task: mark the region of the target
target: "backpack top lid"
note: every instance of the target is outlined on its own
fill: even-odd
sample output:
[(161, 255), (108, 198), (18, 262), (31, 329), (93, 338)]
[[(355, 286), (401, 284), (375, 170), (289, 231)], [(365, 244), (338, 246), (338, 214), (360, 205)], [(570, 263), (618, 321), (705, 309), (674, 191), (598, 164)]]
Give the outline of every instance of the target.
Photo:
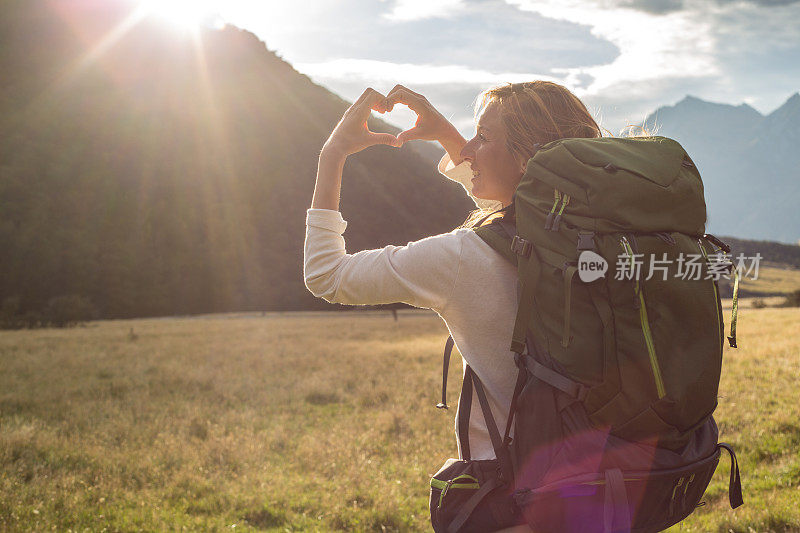
[(643, 232), (675, 231), (698, 236), (704, 233), (706, 214), (703, 185), (698, 171), (679, 143), (664, 136), (630, 138), (565, 138), (543, 145), (529, 161), (516, 192), (517, 209), (526, 203), (548, 208), (553, 201), (553, 190), (569, 196), (569, 207), (565, 212), (565, 219), (578, 227), (599, 232), (633, 231)]

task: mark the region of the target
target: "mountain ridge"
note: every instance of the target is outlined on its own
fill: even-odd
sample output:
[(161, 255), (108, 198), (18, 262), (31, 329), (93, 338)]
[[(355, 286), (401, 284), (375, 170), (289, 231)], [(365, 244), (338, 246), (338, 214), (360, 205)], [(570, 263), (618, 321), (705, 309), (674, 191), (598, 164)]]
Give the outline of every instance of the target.
[(710, 102), (689, 95), (673, 106), (662, 106), (648, 116), (641, 127), (678, 140), (697, 164), (703, 178), (709, 215), (709, 231), (713, 233), (733, 234), (746, 239), (766, 239), (795, 244), (800, 238), (800, 216), (795, 206), (800, 200), (800, 155), (795, 148), (800, 135), (800, 98), (800, 94), (795, 93), (783, 104), (767, 115), (763, 115), (747, 104), (734, 105)]
[[(112, 44), (96, 50), (93, 46), (127, 16), (102, 0), (81, 0), (82, 11), (55, 11), (60, 2), (11, 0), (0, 4), (0, 138), (0, 246), (5, 256), (0, 265), (0, 307), (23, 314), (37, 312), (62, 295), (83, 295), (96, 306), (99, 318), (118, 318), (237, 311), (332, 309), (304, 288), (302, 256), (306, 210), (311, 200), (320, 148), (350, 103), (298, 72), (252, 33), (232, 27), (202, 31), (197, 40), (171, 32), (165, 24), (145, 19)], [(404, 243), (456, 228), (473, 207), (460, 185), (447, 180), (436, 171), (440, 148), (416, 141), (399, 148), (374, 146), (348, 158), (343, 173), (341, 210), (348, 222), (347, 247), (351, 251)], [(782, 213), (796, 203), (796, 194), (764, 195), (764, 179), (755, 183), (745, 175), (718, 181), (710, 169), (737, 155), (729, 146), (721, 157), (712, 147), (712, 157), (698, 163), (707, 182), (710, 221), (722, 229), (715, 234), (737, 234), (725, 220), (725, 201), (754, 200), (755, 208), (737, 214), (738, 218), (761, 224), (763, 214)], [(778, 132), (767, 130), (762, 138), (742, 141), (755, 156), (747, 162), (777, 173), (769, 156), (773, 148), (793, 158), (794, 147)], [(729, 130), (712, 123), (688, 129), (699, 143), (715, 140), (704, 131), (730, 137)], [(400, 129), (371, 115), (367, 122), (372, 131), (397, 133)], [(734, 121), (753, 115), (743, 107)], [(703, 108), (702, 101), (693, 97), (686, 104)], [(792, 116), (796, 99), (784, 110)]]

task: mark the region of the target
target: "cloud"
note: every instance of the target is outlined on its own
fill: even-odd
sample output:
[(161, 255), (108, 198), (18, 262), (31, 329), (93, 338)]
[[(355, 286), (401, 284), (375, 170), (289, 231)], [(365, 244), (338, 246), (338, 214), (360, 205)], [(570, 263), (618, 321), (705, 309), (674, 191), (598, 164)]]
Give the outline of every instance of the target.
[[(800, 0), (747, 0), (746, 3), (752, 4), (765, 7), (773, 7), (784, 6), (796, 3)], [(742, 0), (716, 0), (717, 4), (721, 5), (743, 3)]]
[(306, 9), (283, 3), (279, 11), (265, 8), (262, 16), (241, 16), (239, 24), (257, 32), (269, 45), (302, 72), (350, 100), (358, 96), (367, 85), (388, 90), (398, 82), (412, 86), (448, 110), (463, 132), (472, 128), (471, 102), (480, 91), (496, 83), (542, 78), (566, 84), (605, 120), (606, 126), (614, 132), (625, 124), (638, 122), (657, 107), (679, 101), (688, 93), (707, 100), (749, 104), (766, 114), (800, 88), (800, 1), (766, 0), (446, 0), (443, 4), (434, 0), (314, 0)]
[[(795, 58), (800, 57), (800, 6), (795, 3), (780, 5), (773, 1), (706, 2), (701, 0), (684, 0), (680, 6), (659, 3), (655, 0), (507, 0), (510, 4), (543, 16), (589, 26), (593, 36), (612, 42), (620, 51), (619, 55), (606, 64), (554, 69), (554, 75), (563, 74), (581, 98), (598, 101), (612, 99), (631, 105), (634, 115), (645, 114), (646, 110), (632, 106), (633, 101), (647, 102), (647, 91), (659, 91), (652, 96), (659, 98), (661, 103), (678, 100), (692, 88), (698, 97), (735, 103), (746, 101), (765, 111), (778, 105), (800, 85), (800, 65)], [(590, 75), (593, 81), (587, 85), (579, 85), (579, 76)]]
[[(628, 8), (641, 11), (652, 14), (661, 14), (685, 10), (692, 11), (692, 5), (687, 6), (685, 0), (613, 0), (604, 4), (610, 7), (617, 7)], [(743, 6), (750, 5), (767, 8), (785, 6), (800, 2), (800, 0), (713, 0), (712, 4), (719, 6)]]
[[(336, 6), (326, 1), (307, 11), (283, 9), (279, 16), (241, 17), (242, 23), (262, 36), (270, 48), (279, 50), (282, 56), (292, 63), (318, 63), (342, 58), (445, 66), (458, 65), (495, 72), (511, 72), (552, 74), (551, 69), (608, 63), (619, 53), (616, 47), (607, 40), (593, 36), (587, 27), (564, 21), (550, 20), (535, 12), (521, 11), (501, 0), (465, 0), (448, 11), (447, 18), (421, 15), (435, 12), (408, 11), (408, 18), (392, 17), (400, 4), (370, 0), (347, 0)], [(430, 5), (442, 5), (434, 0), (429, 0)]]
[(383, 15), (387, 20), (404, 21), (417, 20), (421, 19), (454, 16), (463, 5), (461, 0), (396, 0), (392, 11)]
[(456, 83), (487, 85), (510, 82), (510, 83), (528, 81), (535, 78), (558, 81), (558, 78), (537, 74), (514, 72), (506, 72), (494, 73), (486, 70), (471, 68), (459, 65), (443, 65), (445, 66), (406, 63), (398, 63), (359, 59), (338, 59), (330, 61), (317, 63), (300, 63), (295, 66), (298, 70), (318, 79), (344, 78), (351, 79), (356, 78), (365, 82), (386, 83), (401, 80), (406, 84), (429, 85)]
[[(541, 79), (564, 82), (558, 78), (537, 74), (513, 72), (493, 72), (456, 65), (436, 66), (349, 59), (342, 59), (319, 63), (303, 63), (295, 65), (298, 70), (307, 74), (318, 83), (330, 88), (347, 100), (353, 101), (367, 87), (371, 87), (385, 94), (398, 83), (426, 96), (435, 107), (441, 112), (466, 136), (471, 136), (474, 129), (473, 108), (476, 97), (484, 90), (495, 85)], [(414, 123), (414, 113), (401, 108), (391, 116), (398, 127), (407, 127)]]
[(589, 26), (593, 35), (614, 44), (621, 51), (613, 60), (604, 64), (562, 68), (555, 71), (567, 75), (567, 79), (572, 79), (582, 74), (589, 74), (595, 81), (585, 89), (584, 94), (594, 94), (606, 89), (621, 80), (636, 82), (667, 77), (709, 77), (718, 74), (718, 68), (713, 55), (714, 44), (710, 36), (709, 21), (695, 18), (684, 11), (675, 11), (658, 15), (601, 0), (584, 1), (576, 0), (507, 0), (523, 10), (536, 12), (546, 17)]
[(625, 0), (620, 2), (619, 6), (631, 8), (653, 14), (663, 14), (683, 10), (683, 0)]

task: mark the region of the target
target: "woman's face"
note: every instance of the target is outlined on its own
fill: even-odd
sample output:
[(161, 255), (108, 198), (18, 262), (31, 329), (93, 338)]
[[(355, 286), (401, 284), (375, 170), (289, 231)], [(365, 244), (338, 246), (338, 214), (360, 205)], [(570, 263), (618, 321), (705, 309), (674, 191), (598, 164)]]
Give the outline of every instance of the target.
[(470, 165), (474, 175), (472, 179), (472, 194), (477, 198), (500, 201), (505, 207), (511, 203), (513, 194), (524, 172), (521, 163), (517, 162), (506, 146), (506, 133), (500, 117), (499, 108), (495, 103), (490, 103), (484, 109), (478, 120), (476, 135), (465, 145), (460, 154)]

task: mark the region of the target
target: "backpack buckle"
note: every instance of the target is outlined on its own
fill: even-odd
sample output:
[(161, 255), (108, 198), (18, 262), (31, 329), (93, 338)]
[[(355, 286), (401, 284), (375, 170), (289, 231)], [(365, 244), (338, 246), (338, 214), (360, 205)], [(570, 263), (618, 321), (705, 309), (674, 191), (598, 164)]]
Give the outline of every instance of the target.
[(702, 237), (716, 246), (726, 253), (730, 253), (731, 247), (713, 235), (709, 234), (704, 234)]
[(584, 403), (589, 392), (589, 388), (584, 385), (580, 384), (578, 388), (577, 394), (576, 398), (579, 402)]
[(530, 256), (532, 246), (531, 242), (526, 240), (519, 237), (519, 235), (515, 235), (512, 240), (511, 245), (511, 250), (518, 255), (520, 255), (526, 258)]
[(578, 236), (577, 251), (580, 252), (586, 250), (596, 250), (596, 246), (594, 240), (594, 232), (579, 232)]

